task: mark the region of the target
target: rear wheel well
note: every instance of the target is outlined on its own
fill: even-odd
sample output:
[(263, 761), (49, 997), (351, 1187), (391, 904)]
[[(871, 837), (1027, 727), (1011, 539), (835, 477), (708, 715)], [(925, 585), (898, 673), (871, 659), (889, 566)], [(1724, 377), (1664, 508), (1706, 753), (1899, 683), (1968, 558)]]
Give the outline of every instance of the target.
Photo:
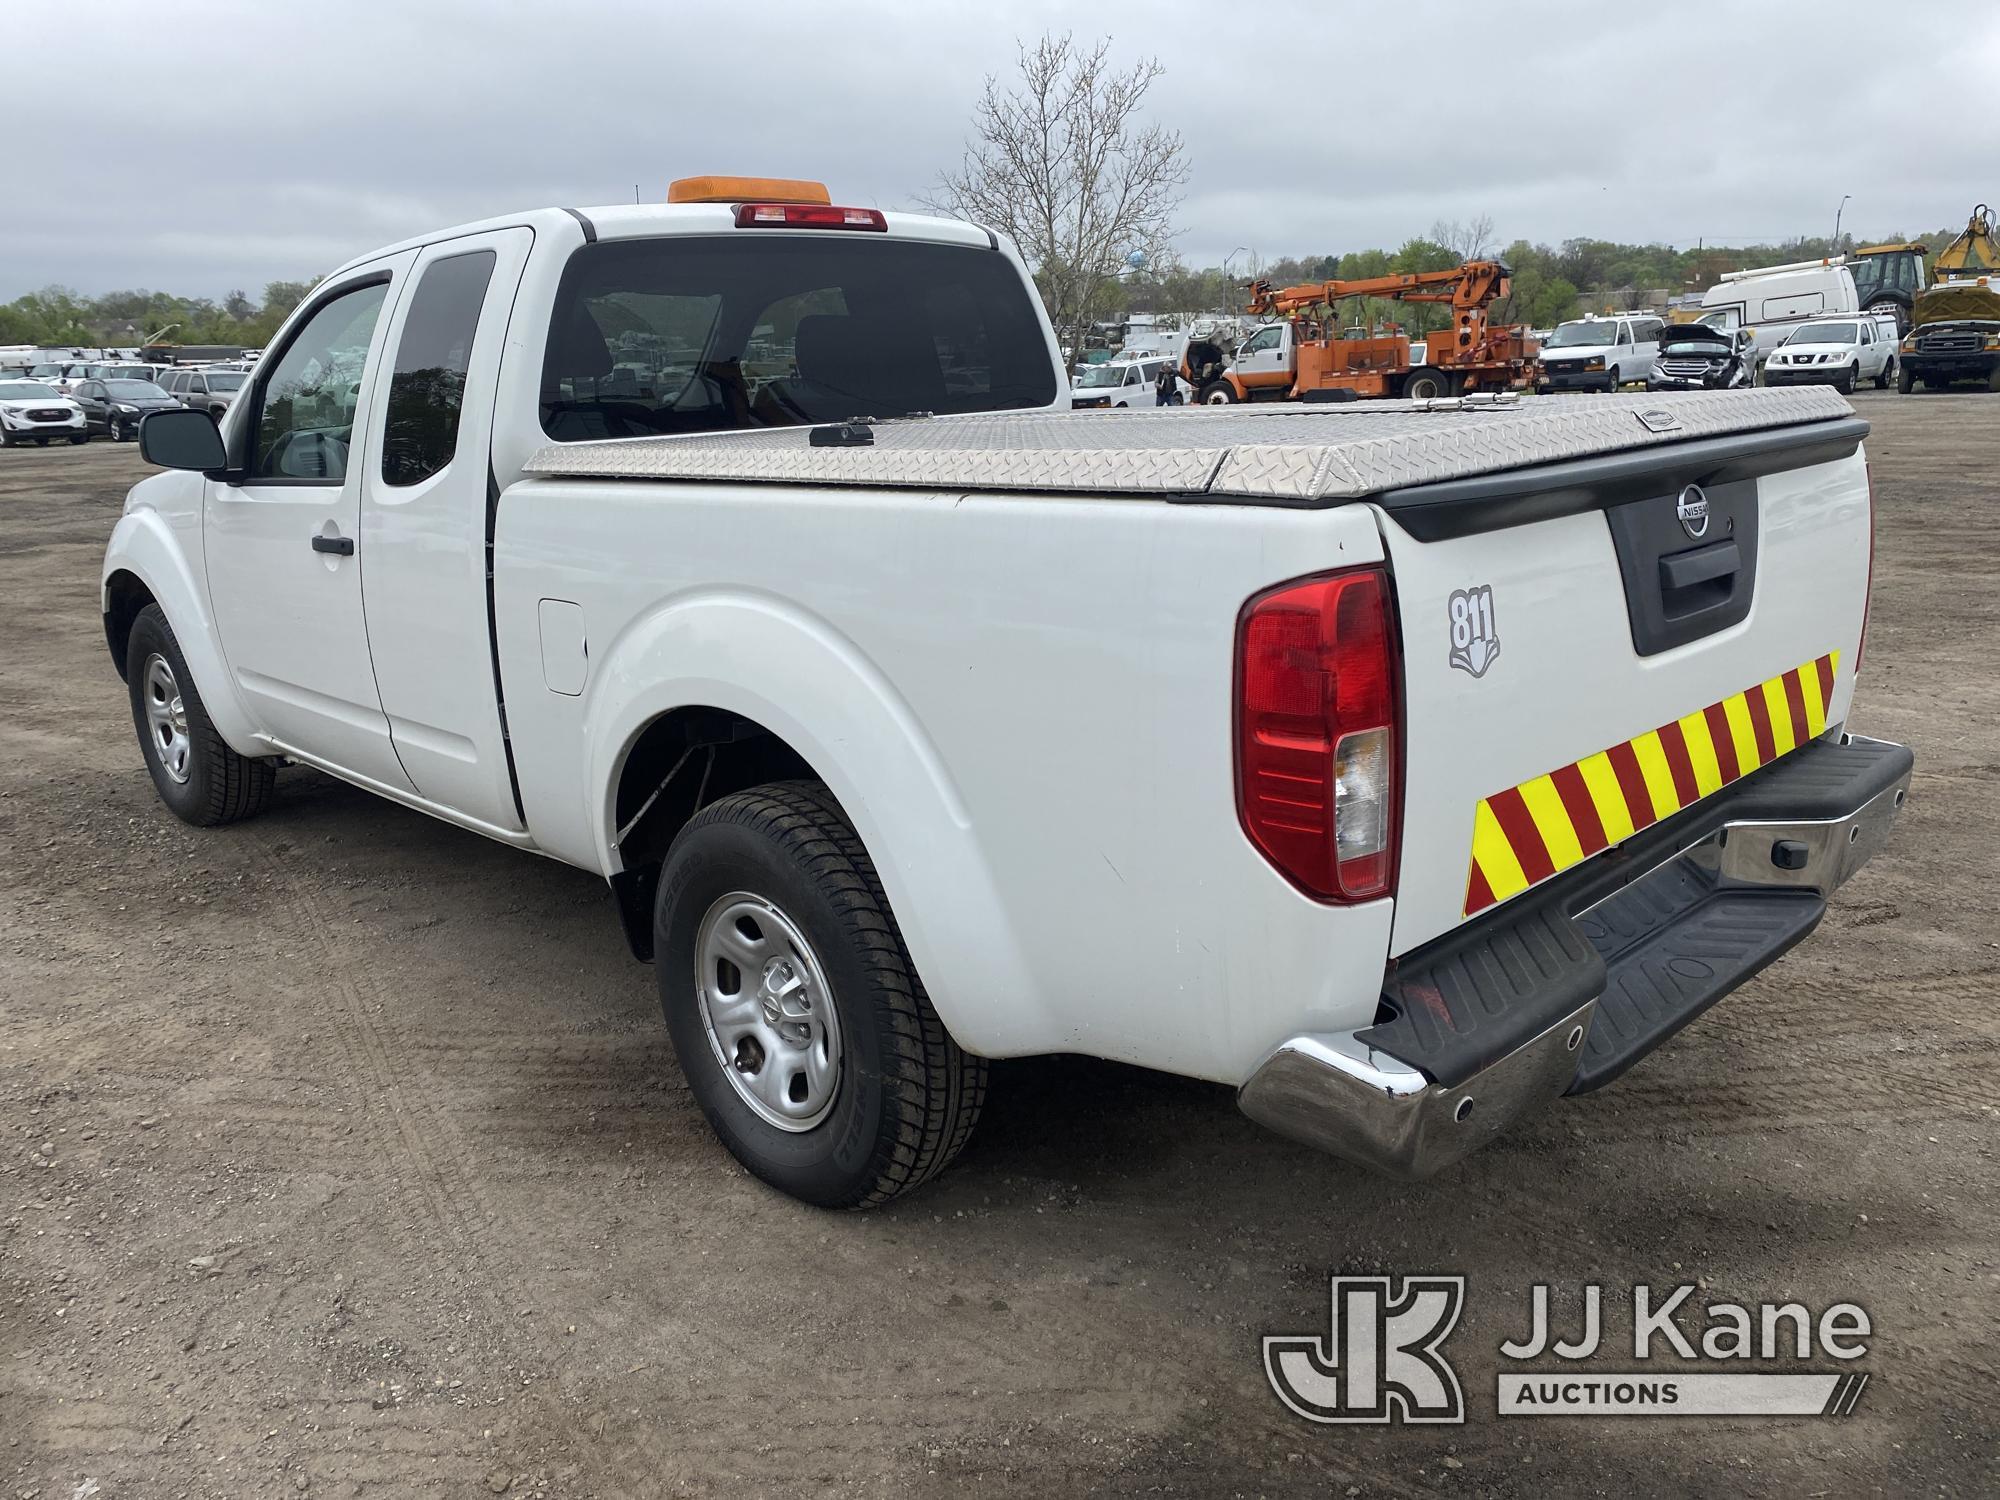
[(127, 668), (127, 650), (133, 625), (142, 610), (157, 601), (145, 584), (132, 572), (119, 570), (106, 581), (103, 623), (107, 645), (120, 679), (125, 679)]
[(610, 878), (629, 945), (642, 962), (652, 959), (653, 898), (663, 860), (676, 835), (702, 807), (733, 793), (776, 781), (821, 779), (805, 759), (778, 735), (740, 714), (703, 706), (687, 706), (668, 712), (646, 725), (625, 759), (615, 795), (616, 845), (622, 869)]

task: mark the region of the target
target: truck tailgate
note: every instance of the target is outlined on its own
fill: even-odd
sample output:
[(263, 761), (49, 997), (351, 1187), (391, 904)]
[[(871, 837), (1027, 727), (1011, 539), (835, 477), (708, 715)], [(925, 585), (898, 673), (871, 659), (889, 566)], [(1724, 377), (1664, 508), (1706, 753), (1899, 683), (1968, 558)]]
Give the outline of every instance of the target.
[(1806, 744), (1846, 718), (1863, 624), (1871, 547), (1869, 479), (1858, 446), (1866, 425), (1850, 417), (1577, 460), (1382, 494), (1376, 501), (1397, 590), (1405, 667), (1405, 805), (1393, 952), (1403, 954)]

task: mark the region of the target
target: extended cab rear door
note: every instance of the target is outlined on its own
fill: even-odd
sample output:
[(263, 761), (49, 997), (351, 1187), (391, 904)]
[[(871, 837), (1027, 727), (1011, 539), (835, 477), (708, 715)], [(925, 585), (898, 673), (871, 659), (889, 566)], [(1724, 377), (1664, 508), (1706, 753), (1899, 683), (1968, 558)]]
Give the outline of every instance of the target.
[(523, 829), (509, 761), (488, 601), (489, 555), (495, 485), (490, 459), (496, 390), (515, 297), (535, 234), (522, 226), (450, 239), (424, 248), (409, 273), (409, 290), (391, 318), (375, 395), (381, 415), (358, 458), (365, 607), (376, 683), (399, 761), (420, 796), (508, 832)]
[(1676, 465), (1672, 446), (1456, 485), (1475, 499), (1449, 516), (1383, 502), (1382, 528), (1393, 569), (1403, 636), (1406, 706), (1404, 827), (1393, 948), (1399, 955), (1631, 836), (1842, 721), (1850, 701), (1871, 553), (1869, 484), (1850, 421), (1844, 458), (1800, 447), (1802, 467), (1702, 484), (1696, 474), (1728, 475), (1727, 464)]

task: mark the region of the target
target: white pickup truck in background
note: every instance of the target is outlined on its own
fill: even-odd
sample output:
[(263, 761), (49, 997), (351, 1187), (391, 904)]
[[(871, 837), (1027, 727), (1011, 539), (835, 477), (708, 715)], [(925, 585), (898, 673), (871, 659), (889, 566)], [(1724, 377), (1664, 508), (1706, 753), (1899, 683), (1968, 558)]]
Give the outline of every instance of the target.
[(1899, 334), (1894, 314), (1887, 311), (1804, 323), (1793, 329), (1769, 356), (1764, 367), (1765, 385), (1827, 384), (1844, 394), (1851, 393), (1860, 380), (1872, 380), (1877, 389), (1886, 389), (1894, 379)]
[(668, 205), (533, 213), (444, 231), (355, 261), (313, 289), (218, 427), (201, 411), (149, 415), (140, 439), (164, 473), (133, 488), (103, 564), (103, 625), (159, 795), (188, 822), (219, 825), (266, 807), (281, 757), (609, 880), (635, 954), (650, 959), (687, 1082), (726, 1145), (757, 1175), (814, 1204), (864, 1206), (925, 1181), (960, 1149), (981, 1107), (989, 1057), (1080, 1052), (1231, 1084), (1254, 1119), (1383, 1171), (1417, 1177), (1453, 1162), (1542, 1101), (1603, 1085), (1808, 933), (1893, 820), (1911, 773), (1906, 749), (1844, 735), (1862, 651), (1873, 521), (1859, 419), (1829, 390), (1073, 414), (1048, 321), (1013, 248), (972, 225), (832, 206), (810, 186), (716, 180), (679, 187)]

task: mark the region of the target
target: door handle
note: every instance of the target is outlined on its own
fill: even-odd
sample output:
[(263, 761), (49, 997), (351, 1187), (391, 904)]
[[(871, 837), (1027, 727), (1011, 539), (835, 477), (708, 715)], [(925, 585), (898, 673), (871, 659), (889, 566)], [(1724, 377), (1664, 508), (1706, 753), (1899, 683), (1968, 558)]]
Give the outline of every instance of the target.
[(1740, 548), (1734, 540), (1725, 540), (1703, 548), (1660, 558), (1659, 568), (1662, 590), (1669, 593), (1732, 576), (1740, 570), (1742, 563)]
[(342, 556), (353, 556), (355, 549), (354, 539), (347, 537), (315, 534), (311, 539), (312, 549), (317, 552)]

